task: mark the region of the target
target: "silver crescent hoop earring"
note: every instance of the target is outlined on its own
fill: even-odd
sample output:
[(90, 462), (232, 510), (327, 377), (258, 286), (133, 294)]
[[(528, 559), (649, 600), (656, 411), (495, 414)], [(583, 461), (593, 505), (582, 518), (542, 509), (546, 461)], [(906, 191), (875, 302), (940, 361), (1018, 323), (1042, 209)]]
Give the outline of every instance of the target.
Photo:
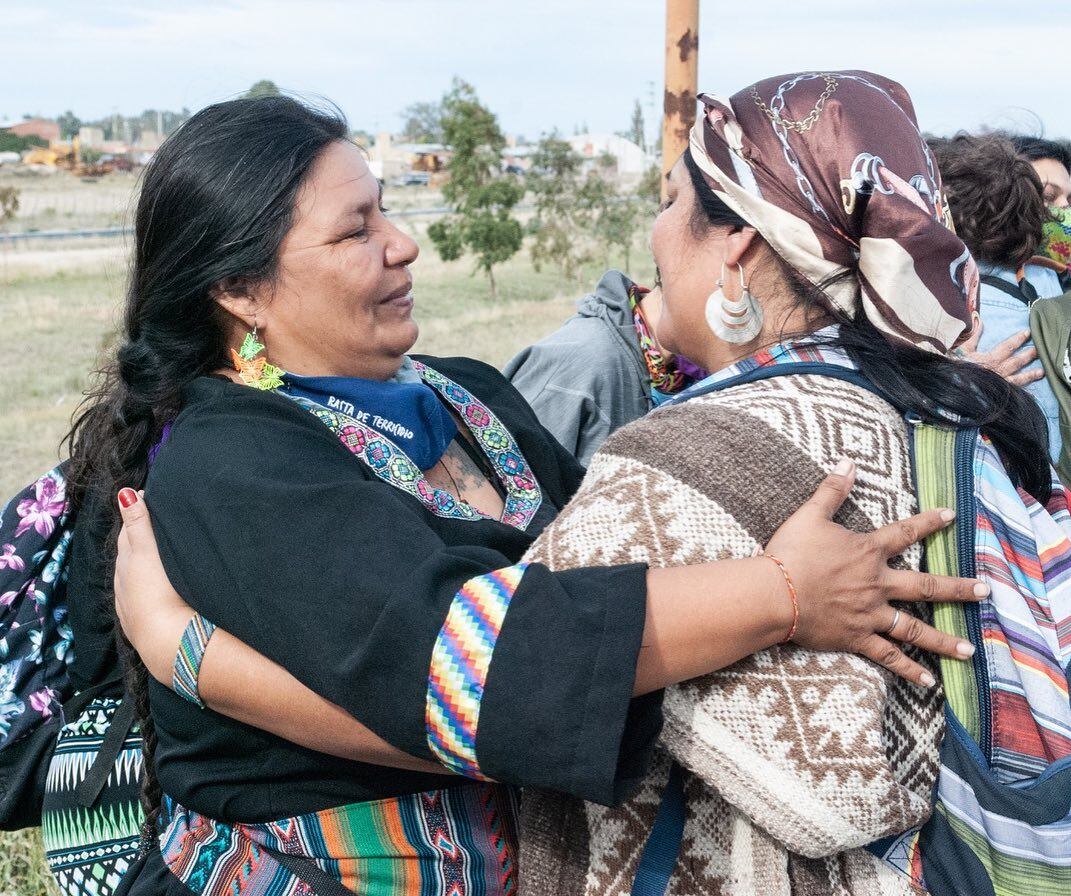
[(741, 294), (738, 300), (730, 300), (724, 293), (725, 262), (723, 261), (721, 275), (716, 283), (717, 288), (708, 298), (705, 308), (705, 317), (708, 325), (717, 337), (729, 343), (740, 344), (749, 342), (756, 338), (761, 331), (763, 323), (763, 315), (761, 307), (746, 286), (742, 264), (738, 266), (741, 288)]

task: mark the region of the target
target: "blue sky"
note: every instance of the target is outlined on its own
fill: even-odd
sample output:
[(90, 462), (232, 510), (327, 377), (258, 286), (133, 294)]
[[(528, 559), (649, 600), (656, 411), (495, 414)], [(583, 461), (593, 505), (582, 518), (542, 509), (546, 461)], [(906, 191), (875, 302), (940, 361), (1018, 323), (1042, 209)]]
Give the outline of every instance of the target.
[[(660, 115), (664, 5), (661, 0), (295, 0), (77, 0), (0, 0), (0, 44), (6, 62), (0, 88), (0, 120), (28, 113), (54, 115), (69, 107), (85, 119), (158, 107), (194, 109), (238, 94), (259, 78), (270, 78), (288, 90), (333, 99), (356, 126), (374, 131), (399, 128), (399, 112), (412, 101), (438, 98), (456, 73), (472, 82), (509, 131), (533, 137), (555, 127), (567, 132), (585, 122), (593, 132), (625, 129), (635, 98)], [(1043, 16), (1044, 6), (996, 0), (903, 0), (883, 5), (849, 0), (701, 0), (700, 90), (728, 94), (762, 77), (801, 69), (864, 68), (898, 79), (912, 93), (922, 128), (941, 133), (987, 124), (1071, 137), (1071, 108), (1058, 60), (1071, 46), (1071, 16)]]

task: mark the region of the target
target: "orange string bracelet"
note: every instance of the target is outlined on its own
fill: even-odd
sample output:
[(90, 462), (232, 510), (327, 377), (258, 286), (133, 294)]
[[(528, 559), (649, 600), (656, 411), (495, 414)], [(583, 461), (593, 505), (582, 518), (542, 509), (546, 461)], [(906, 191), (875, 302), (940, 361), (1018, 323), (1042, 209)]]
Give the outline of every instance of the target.
[(791, 627), (786, 637), (779, 643), (784, 644), (791, 642), (797, 633), (800, 612), (797, 591), (782, 561), (771, 555), (767, 554), (763, 554), (763, 556), (772, 561), (779, 569), (786, 583), (792, 604), (793, 612), (793, 619)]

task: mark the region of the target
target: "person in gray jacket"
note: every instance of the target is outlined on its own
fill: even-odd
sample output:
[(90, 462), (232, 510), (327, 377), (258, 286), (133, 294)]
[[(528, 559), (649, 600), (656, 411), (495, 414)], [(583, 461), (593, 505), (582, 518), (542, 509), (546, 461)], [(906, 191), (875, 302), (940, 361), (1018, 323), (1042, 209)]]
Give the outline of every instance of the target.
[(678, 391), (705, 374), (663, 352), (651, 334), (656, 327), (661, 297), (657, 292), (649, 293), (618, 270), (610, 270), (600, 279), (593, 293), (578, 301), (577, 313), (558, 330), (518, 354), (504, 367), (504, 373), (532, 406), (541, 422), (584, 466), (611, 432), (649, 412), (662, 396)]

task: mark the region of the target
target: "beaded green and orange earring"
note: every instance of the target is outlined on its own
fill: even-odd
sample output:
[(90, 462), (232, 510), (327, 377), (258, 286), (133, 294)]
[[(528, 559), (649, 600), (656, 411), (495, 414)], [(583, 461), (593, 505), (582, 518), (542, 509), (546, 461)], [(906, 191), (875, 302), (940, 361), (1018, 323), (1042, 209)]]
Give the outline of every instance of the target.
[(233, 364), (241, 379), (246, 385), (262, 390), (272, 390), (281, 387), (283, 370), (267, 362), (266, 357), (257, 355), (266, 348), (257, 338), (257, 327), (255, 323), (252, 333), (247, 333), (239, 351), (231, 350)]

